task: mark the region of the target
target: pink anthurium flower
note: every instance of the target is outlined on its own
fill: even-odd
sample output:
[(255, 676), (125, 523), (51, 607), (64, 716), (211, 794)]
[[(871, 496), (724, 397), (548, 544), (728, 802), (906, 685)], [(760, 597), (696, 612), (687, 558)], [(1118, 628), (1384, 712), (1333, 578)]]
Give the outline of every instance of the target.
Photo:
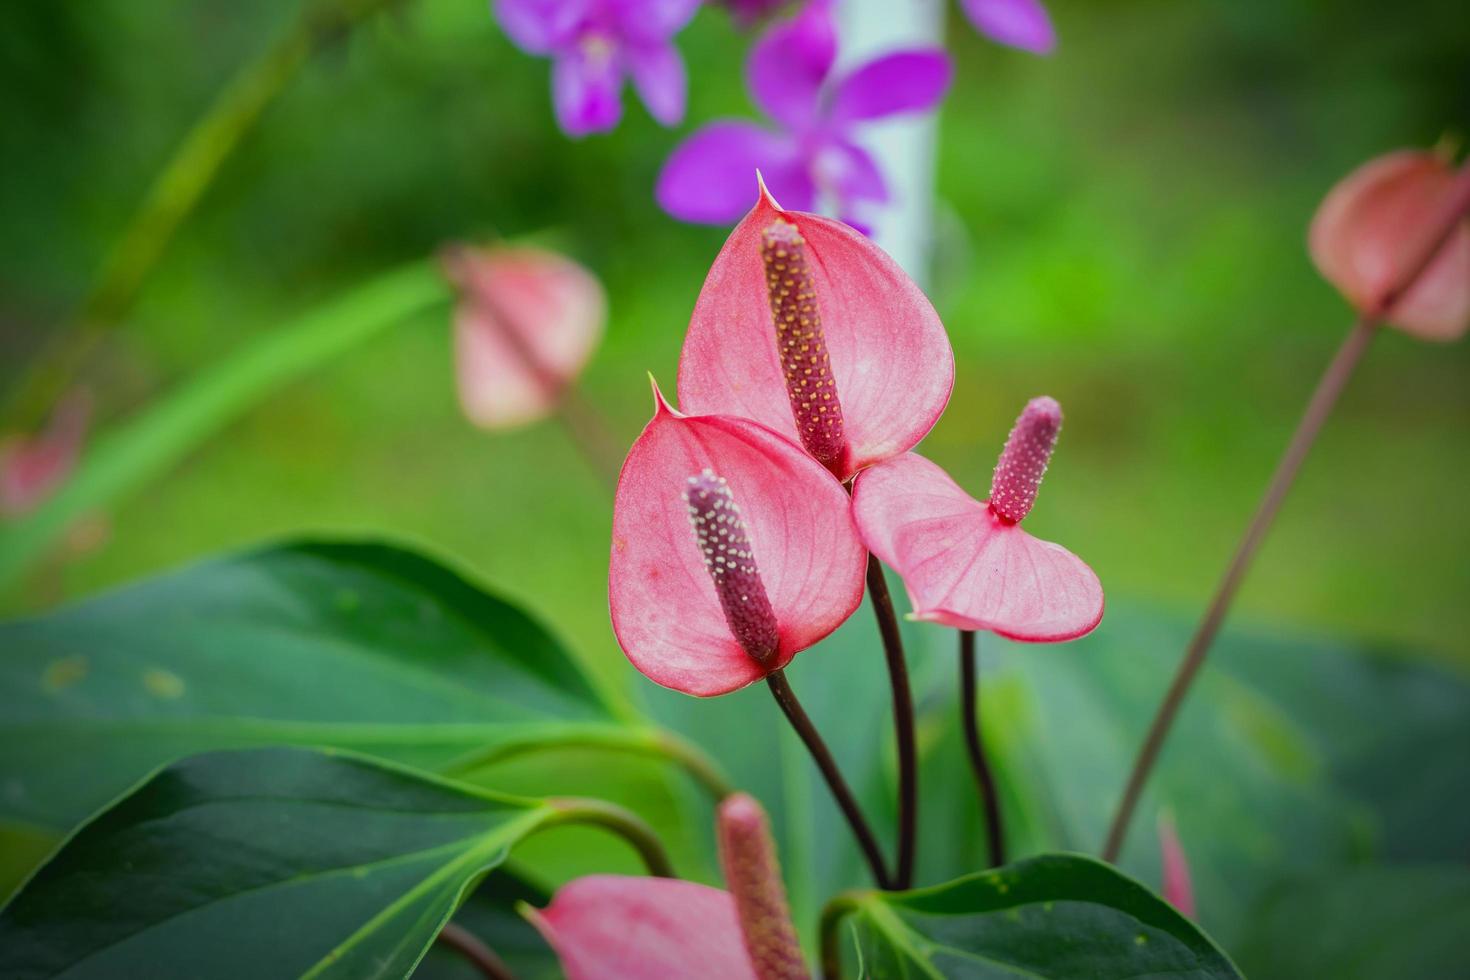
[(652, 117), (665, 126), (676, 125), (684, 116), (687, 84), (685, 65), (671, 39), (683, 29), (700, 5), (700, 0), (494, 0), (494, 14), (510, 39), (524, 51), (553, 59), (553, 100), (558, 124), (567, 135), (578, 136), (614, 129), (621, 117), (623, 83), (629, 76)]
[(830, 78), (838, 50), (830, 0), (812, 0), (793, 18), (776, 23), (752, 49), (746, 65), (747, 84), (756, 103), (777, 126), (776, 130), (740, 120), (719, 120), (697, 131), (670, 156), (659, 177), (655, 195), (661, 207), (679, 220), (719, 224), (736, 220), (747, 208), (748, 177), (759, 168), (775, 193), (798, 211), (826, 210), (857, 226), (864, 218), (865, 208), (888, 201), (888, 187), (874, 159), (856, 143), (856, 131), (862, 122), (932, 109), (943, 97), (953, 72), (943, 49), (930, 48), (893, 52), (862, 64), (838, 79)]
[(1039, 0), (961, 0), (962, 9), (977, 30), (999, 43), (1038, 54), (1049, 54), (1055, 47), (1055, 34), (1047, 11)]
[(84, 390), (76, 390), (61, 400), (56, 406), (46, 428), (40, 433), (30, 436), (13, 436), (0, 443), (0, 515), (9, 518), (19, 517), (40, 505), (64, 482), (75, 468), (87, 430), (91, 412), (91, 398)]
[(690, 413), (739, 415), (762, 423), (796, 441), (844, 482), (861, 468), (905, 452), (921, 440), (942, 413), (953, 385), (954, 359), (944, 327), (924, 294), (884, 251), (843, 223), (810, 214), (783, 210), (762, 184), (756, 205), (734, 230), (714, 262), (695, 306), (680, 359), (678, 387), (681, 406)]
[(445, 272), (461, 293), (454, 320), (457, 382), (460, 402), (467, 417), (478, 426), (491, 430), (515, 427), (541, 418), (553, 411), (561, 390), (580, 373), (601, 339), (606, 319), (606, 299), (599, 281), (584, 267), (561, 255), (536, 249), (501, 247), (482, 249), (451, 247), (442, 255)]
[(1343, 179), (1327, 195), (1313, 219), (1309, 233), (1309, 250), (1320, 272), (1361, 312), (1380, 312), (1401, 330), (1427, 340), (1448, 341), (1462, 337), (1470, 326), (1470, 222), (1461, 221), (1413, 286), (1387, 310), (1380, 309), (1388, 294), (1406, 274), (1408, 265), (1427, 248), (1426, 230), (1457, 195), (1464, 200), (1470, 181), (1435, 153), (1403, 149), (1372, 160)]
[(1169, 814), (1161, 812), (1158, 818), (1157, 828), (1163, 868), (1162, 896), (1184, 915), (1191, 918), (1195, 918), (1196, 908), (1189, 866), (1173, 820)]
[(721, 857), (729, 891), (681, 880), (601, 875), (579, 878), (560, 889), (545, 910), (522, 910), (554, 948), (569, 980), (667, 980), (692, 976), (714, 980), (806, 980), (808, 975), (791, 919), (766, 816), (754, 798), (740, 792), (727, 798), (719, 807), (718, 824)]
[(762, 425), (735, 416), (686, 416), (672, 409), (655, 387), (655, 414), (628, 454), (615, 495), (609, 586), (612, 623), (620, 645), (634, 666), (656, 683), (697, 696), (722, 695), (761, 679), (836, 629), (860, 605), (866, 554), (853, 526), (845, 492), (829, 473), (794, 445)]
[(1020, 525), (1033, 504), (1061, 424), (1061, 409), (1052, 398), (1032, 399), (1014, 426), (997, 466), (989, 501), (974, 501), (938, 466), (912, 452), (861, 473), (854, 487), (854, 514), (864, 543), (902, 576), (913, 606), (915, 619), (940, 623), (964, 630), (987, 630), (1019, 641), (1044, 642), (1073, 639), (1091, 631), (1102, 618), (1104, 601), (1099, 579), (1085, 563), (1061, 546), (1032, 537)]

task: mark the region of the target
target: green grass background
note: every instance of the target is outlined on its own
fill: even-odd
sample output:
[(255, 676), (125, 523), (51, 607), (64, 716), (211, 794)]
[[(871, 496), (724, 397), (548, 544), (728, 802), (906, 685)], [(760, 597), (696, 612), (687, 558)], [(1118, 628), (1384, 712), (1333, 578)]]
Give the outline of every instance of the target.
[[(958, 353), (958, 379), (949, 411), (922, 448), (979, 495), (1015, 412), (1036, 393), (1060, 398), (1068, 424), (1029, 527), (1087, 558), (1110, 593), (1193, 616), (1204, 602), (1318, 375), (1352, 316), (1310, 265), (1302, 243), (1313, 208), (1334, 180), (1368, 157), (1402, 145), (1429, 145), (1470, 121), (1470, 20), (1458, 2), (1344, 0), (1056, 0), (1059, 52), (1042, 60), (986, 44), (953, 11), (948, 36), (959, 74), (941, 118), (939, 177), (944, 245), (933, 293)], [(608, 335), (584, 382), (618, 439), (630, 443), (649, 413), (645, 370), (672, 386), (684, 324), (724, 230), (678, 225), (656, 209), (650, 192), (661, 161), (695, 122), (752, 111), (738, 77), (747, 40), (718, 9), (702, 11), (680, 42), (691, 67), (690, 124), (663, 131), (632, 101), (616, 134), (571, 142), (551, 124), (547, 64), (516, 52), (493, 25), (483, 0), (408, 0), (311, 64), (245, 143), (168, 253), (134, 314), (87, 368), (103, 419), (126, 416), (215, 358), (377, 270), (488, 231), (548, 236), (601, 275), (612, 299)], [(553, 423), (495, 436), (470, 428), (454, 405), (446, 319), (426, 317), (396, 329), (263, 404), (155, 485), (110, 512), (101, 546), (41, 570), (0, 602), (8, 613), (32, 611), (214, 551), (305, 530), (389, 535), (424, 542), (548, 618), (617, 683), (631, 682), (608, 628), (604, 593), (611, 498)], [(46, 333), (64, 321), (153, 172), (234, 69), (289, 25), (298, 4), (26, 0), (0, 8), (0, 384), (11, 385)], [(1469, 352), (1386, 335), (1376, 344), (1309, 462), (1236, 607), (1239, 620), (1366, 639), (1470, 667)]]

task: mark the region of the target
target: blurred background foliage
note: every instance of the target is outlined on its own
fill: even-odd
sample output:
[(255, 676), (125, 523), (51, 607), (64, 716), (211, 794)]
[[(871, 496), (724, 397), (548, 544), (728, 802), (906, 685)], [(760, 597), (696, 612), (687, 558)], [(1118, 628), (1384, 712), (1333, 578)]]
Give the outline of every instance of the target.
[[(1470, 19), (1456, 0), (1207, 0), (1054, 0), (1060, 50), (1044, 60), (989, 45), (952, 14), (948, 40), (959, 71), (940, 120), (940, 249), (931, 291), (958, 350), (958, 380), (949, 411), (922, 449), (980, 494), (1009, 424), (1027, 397), (1049, 392), (1065, 405), (1068, 425), (1030, 526), (1088, 559), (1111, 593), (1194, 616), (1217, 577), (1317, 376), (1352, 316), (1310, 266), (1303, 244), (1308, 218), (1329, 185), (1366, 158), (1399, 145), (1430, 145), (1470, 120)], [(429, 254), (446, 240), (533, 235), (579, 257), (605, 281), (612, 305), (608, 336), (584, 383), (622, 443), (631, 442), (649, 413), (645, 369), (671, 389), (687, 314), (725, 230), (676, 224), (652, 204), (655, 173), (684, 131), (715, 116), (752, 113), (739, 76), (747, 40), (718, 9), (704, 10), (679, 40), (692, 71), (689, 124), (661, 130), (630, 100), (622, 127), (610, 136), (570, 142), (551, 121), (547, 64), (512, 49), (480, 0), (405, 0), (314, 60), (244, 142), (161, 263), (132, 316), (89, 364), (101, 421), (124, 417), (224, 353), (383, 268)], [(0, 601), (6, 613), (32, 611), (210, 552), (304, 530), (383, 534), (427, 544), (550, 620), (612, 681), (632, 682), (607, 628), (605, 579), (611, 496), (553, 422), (498, 436), (473, 430), (454, 404), (447, 314), (407, 322), (267, 402), (93, 528), (88, 549), (49, 564)], [(0, 7), (0, 352), (5, 386), (72, 309), (156, 169), (234, 71), (290, 27), (298, 0), (250, 3), (23, 0)], [(1470, 350), (1424, 346), (1390, 332), (1379, 340), (1322, 439), (1241, 596), (1236, 619), (1341, 635), (1470, 667), (1469, 385)]]

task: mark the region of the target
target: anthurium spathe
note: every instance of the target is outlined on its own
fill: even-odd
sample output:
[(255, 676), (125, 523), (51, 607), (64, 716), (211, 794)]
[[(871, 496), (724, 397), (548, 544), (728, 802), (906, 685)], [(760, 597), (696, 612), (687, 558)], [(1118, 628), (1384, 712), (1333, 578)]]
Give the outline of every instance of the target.
[(953, 385), (954, 357), (942, 323), (922, 291), (883, 250), (845, 224), (808, 213), (783, 210), (762, 184), (754, 207), (732, 232), (711, 268), (695, 306), (681, 355), (678, 383), (680, 406), (694, 414), (724, 413), (754, 419), (795, 440), (843, 481), (862, 468), (904, 452), (921, 440), (942, 413)]
[(1061, 408), (1050, 397), (1031, 400), (1015, 425), (997, 466), (989, 500), (977, 501), (964, 492), (939, 466), (911, 452), (860, 474), (854, 488), (854, 515), (865, 544), (903, 577), (917, 618), (967, 630), (987, 630), (1016, 640), (1041, 642), (1072, 639), (1091, 631), (1101, 619), (1104, 601), (1100, 582), (1089, 567), (1064, 547), (1032, 537), (1020, 525), (1031, 508), (1061, 425)]
[(1161, 812), (1158, 817), (1157, 828), (1162, 864), (1162, 893), (1164, 898), (1187, 917), (1194, 918), (1196, 914), (1196, 907), (1189, 864), (1172, 816), (1166, 812)]
[(538, 249), (519, 247), (473, 248), (456, 245), (443, 253), (443, 267), (461, 294), (454, 318), (456, 372), (459, 400), (467, 418), (484, 429), (504, 429), (537, 420), (553, 411), (561, 390), (579, 374), (600, 341), (606, 321), (606, 297), (598, 280), (585, 267), (562, 255)]
[(861, 599), (866, 554), (853, 526), (845, 491), (828, 472), (789, 441), (758, 423), (732, 416), (686, 416), (672, 409), (655, 388), (655, 414), (629, 452), (615, 494), (609, 586), (612, 623), (620, 645), (634, 666), (656, 683), (698, 696), (721, 695), (763, 678), (830, 633), (854, 611)]
[(1422, 339), (1446, 341), (1462, 337), (1470, 326), (1470, 223), (1461, 220), (1411, 287), (1400, 298), (1389, 297), (1427, 247), (1426, 235), (1432, 233), (1442, 212), (1470, 201), (1470, 171), (1457, 173), (1447, 161), (1431, 151), (1402, 150), (1376, 158), (1351, 173), (1331, 190), (1315, 215), (1309, 233), (1309, 250), (1321, 274), (1336, 286), (1360, 312), (1377, 314), (1393, 325)]
[(809, 977), (791, 919), (767, 817), (755, 798), (738, 792), (726, 798), (719, 807), (717, 821), (720, 855), (729, 891), (681, 880), (603, 875), (576, 879), (559, 890), (546, 910), (522, 909), (557, 953), (569, 980), (671, 980), (696, 977), (711, 980), (805, 980)]

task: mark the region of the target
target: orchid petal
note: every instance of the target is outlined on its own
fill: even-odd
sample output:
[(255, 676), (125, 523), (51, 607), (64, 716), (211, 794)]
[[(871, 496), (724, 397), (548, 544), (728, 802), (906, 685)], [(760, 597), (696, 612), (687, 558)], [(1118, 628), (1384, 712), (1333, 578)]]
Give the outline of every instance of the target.
[(662, 43), (682, 31), (699, 8), (703, 0), (605, 0), (622, 36), (628, 39), (650, 43)]
[(1046, 9), (1039, 0), (962, 0), (962, 7), (977, 30), (999, 43), (1038, 54), (1049, 54), (1055, 48), (1055, 33)]
[(91, 397), (83, 390), (77, 389), (58, 402), (45, 430), (33, 436), (14, 436), (0, 444), (0, 516), (15, 517), (31, 511), (52, 495), (75, 469), (87, 431), (91, 413)]
[(941, 101), (951, 81), (952, 71), (950, 59), (944, 51), (938, 48), (897, 52), (880, 57), (861, 66), (838, 83), (829, 118), (835, 127), (858, 121), (929, 110)]
[(942, 324), (926, 297), (887, 254), (848, 225), (815, 215), (784, 210), (764, 191), (758, 203), (731, 234), (709, 272), (694, 310), (681, 357), (678, 388), (681, 405), (692, 413), (726, 413), (754, 419), (797, 441), (799, 437), (776, 343), (762, 252), (762, 235), (777, 219), (794, 224), (804, 242), (850, 453), (835, 472), (844, 481), (859, 469), (910, 449), (930, 430), (946, 404), (953, 384), (954, 357)]
[[(1309, 248), (1319, 271), (1361, 311), (1375, 310), (1390, 289), (1395, 288), (1423, 247), (1457, 180), (1453, 170), (1432, 153), (1405, 149), (1372, 160), (1342, 180), (1327, 195), (1314, 218), (1309, 233)], [(1452, 341), (1470, 330), (1470, 224), (1462, 221), (1409, 291), (1386, 313), (1389, 321), (1406, 332), (1427, 340)]]
[(712, 980), (756, 980), (756, 974), (740, 931), (734, 900), (728, 893), (706, 885), (676, 879), (596, 875), (577, 879), (560, 888), (548, 908), (525, 913), (555, 951), (568, 980), (664, 980), (675, 977), (700, 977)]
[(770, 118), (793, 130), (802, 130), (811, 126), (818, 117), (820, 91), (834, 63), (837, 51), (836, 32), (829, 0), (811, 0), (795, 17), (777, 23), (764, 34), (751, 51), (746, 64), (746, 80), (753, 99)]
[[(800, 449), (767, 428), (745, 419), (725, 416), (685, 416), (675, 411), (656, 393), (656, 413), (631, 449), (620, 476), (614, 506), (609, 593), (614, 632), (632, 664), (656, 683), (701, 697), (723, 694), (759, 680), (832, 632), (855, 610), (862, 596), (865, 553), (853, 526), (846, 494), (833, 477)], [(772, 658), (762, 665), (743, 649), (732, 633), (690, 522), (689, 511), (682, 494), (690, 478), (708, 469), (725, 479), (751, 542), (753, 561), (774, 613), (779, 643)]]
[(559, 127), (570, 136), (580, 136), (615, 128), (622, 114), (621, 91), (623, 78), (619, 55), (611, 41), (600, 36), (591, 36), (562, 51), (553, 62), (553, 100)]
[(811, 206), (815, 192), (793, 140), (750, 123), (724, 120), (703, 127), (686, 140), (667, 160), (657, 182), (656, 197), (662, 209), (683, 221), (724, 224), (737, 219), (748, 209), (749, 185), (757, 170), (768, 175), (774, 185)]
[(545, 55), (565, 45), (589, 12), (592, 0), (494, 0), (493, 14), (503, 30), (515, 45), (527, 53)]
[(1169, 815), (1161, 812), (1157, 825), (1163, 872), (1162, 889), (1163, 897), (1185, 916), (1194, 918), (1197, 913), (1189, 866), (1173, 820)]
[(875, 160), (866, 150), (849, 141), (833, 141), (823, 152), (818, 160), (817, 168), (823, 186), (830, 187), (844, 211), (856, 202), (885, 203), (891, 198), (885, 179)]
[(686, 103), (687, 80), (684, 62), (677, 49), (668, 43), (631, 45), (626, 50), (628, 67), (640, 97), (654, 119), (664, 126), (675, 126), (683, 119)]
[(558, 254), (532, 249), (508, 248), (479, 251), (457, 249), (446, 257), (447, 272), (462, 290), (455, 316), (456, 370), (460, 402), (468, 419), (486, 429), (500, 429), (527, 423), (549, 414), (562, 387), (578, 375), (601, 339), (606, 317), (606, 300), (598, 280), (582, 266)]
[(911, 452), (861, 473), (854, 487), (854, 516), (863, 540), (874, 554), (901, 574), (915, 611), (914, 618), (968, 630), (988, 630), (1019, 641), (1044, 642), (1072, 639), (1092, 631), (1103, 614), (1103, 592), (1096, 576), (1086, 564), (1059, 545), (1042, 541), (996, 516), (987, 504), (970, 498), (939, 466)]

